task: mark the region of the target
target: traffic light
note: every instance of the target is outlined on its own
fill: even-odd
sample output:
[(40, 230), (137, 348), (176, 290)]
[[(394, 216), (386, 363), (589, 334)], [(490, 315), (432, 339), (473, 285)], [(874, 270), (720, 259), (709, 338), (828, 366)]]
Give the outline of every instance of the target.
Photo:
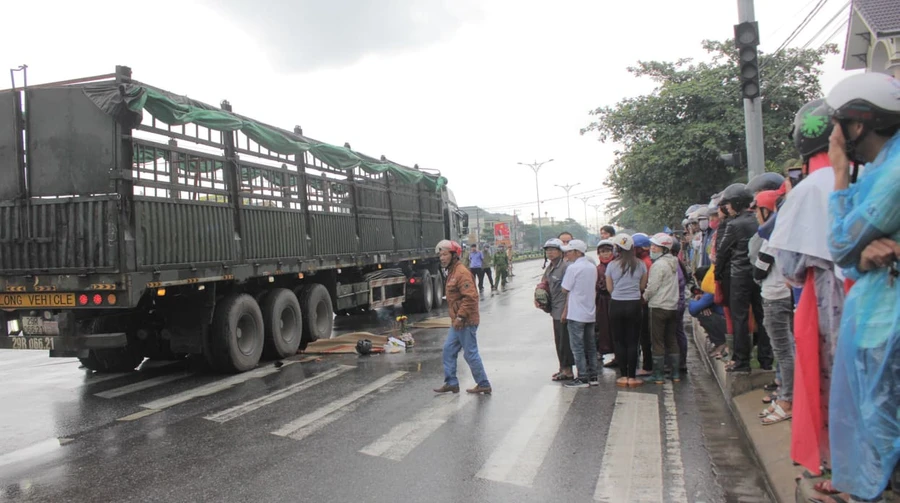
[(735, 42), (739, 55), (739, 64), (741, 88), (743, 98), (752, 99), (759, 97), (760, 93), (759, 74), (759, 69), (757, 53), (757, 47), (759, 44), (759, 39), (758, 22), (744, 22), (734, 26), (735, 38)]

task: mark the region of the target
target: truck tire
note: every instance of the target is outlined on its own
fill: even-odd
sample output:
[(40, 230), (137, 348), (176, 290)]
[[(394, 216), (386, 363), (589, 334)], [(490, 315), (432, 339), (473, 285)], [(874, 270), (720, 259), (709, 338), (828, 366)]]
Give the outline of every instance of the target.
[[(89, 350), (88, 357), (78, 357), (84, 367), (100, 373), (132, 372), (144, 359), (142, 352), (132, 343), (122, 348), (99, 349)], [(89, 333), (95, 334), (126, 331), (121, 327), (116, 325), (114, 320), (102, 318), (97, 318), (87, 323), (86, 328)]]
[(405, 309), (415, 313), (427, 313), (432, 310), (434, 302), (434, 287), (431, 274), (426, 270), (415, 271), (416, 284), (410, 285), (407, 295), (409, 299), (404, 305)]
[(311, 284), (300, 287), (298, 296), (303, 318), (303, 331), (302, 342), (306, 344), (322, 339), (330, 338), (333, 329), (334, 315), (332, 301), (327, 289), (322, 284)]
[(283, 358), (296, 354), (302, 335), (302, 318), (300, 306), (297, 298), (291, 290), (278, 288), (269, 292), (263, 300), (261, 307), (265, 330), (265, 342), (263, 355), (267, 358)]
[(210, 343), (212, 362), (217, 369), (227, 372), (241, 372), (255, 368), (261, 357), (264, 344), (264, 323), (259, 305), (252, 296), (245, 294), (232, 294), (217, 303), (210, 336)]
[(437, 274), (432, 277), (433, 283), (433, 308), (438, 309), (443, 305), (443, 298), (444, 294), (443, 279), (440, 274)]

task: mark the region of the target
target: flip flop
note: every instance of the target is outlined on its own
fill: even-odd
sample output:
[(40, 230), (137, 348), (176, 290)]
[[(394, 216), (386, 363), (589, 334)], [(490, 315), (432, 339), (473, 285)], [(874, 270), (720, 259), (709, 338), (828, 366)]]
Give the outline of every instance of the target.
[(777, 395), (774, 393), (765, 396), (761, 401), (765, 404), (770, 404), (777, 400)]

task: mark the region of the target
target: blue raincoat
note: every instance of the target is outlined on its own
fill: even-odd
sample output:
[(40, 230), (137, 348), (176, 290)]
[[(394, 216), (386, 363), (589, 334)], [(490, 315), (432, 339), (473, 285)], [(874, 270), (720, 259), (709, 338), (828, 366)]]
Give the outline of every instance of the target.
[(834, 487), (861, 498), (875, 498), (885, 489), (891, 473), (900, 459), (900, 281), (892, 285), (889, 267), (860, 272), (857, 267), (862, 249), (875, 238), (886, 237), (900, 243), (900, 132), (891, 138), (874, 161), (866, 166), (857, 183), (830, 196), (830, 225), (829, 247), (836, 263), (845, 268), (845, 274), (856, 281), (846, 298), (835, 354), (831, 388), (829, 422)]

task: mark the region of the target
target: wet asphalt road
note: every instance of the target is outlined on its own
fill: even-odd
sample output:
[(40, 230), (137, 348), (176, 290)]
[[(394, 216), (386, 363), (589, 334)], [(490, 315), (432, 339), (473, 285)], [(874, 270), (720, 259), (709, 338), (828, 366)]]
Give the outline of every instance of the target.
[[(532, 307), (532, 290), (540, 273), (540, 261), (516, 264), (516, 277), (507, 291), (483, 298), (479, 343), (494, 394), (490, 396), (436, 395), (430, 390), (442, 383), (441, 347), (446, 330), (414, 330), (417, 346), (407, 353), (371, 356), (333, 355), (305, 363), (301, 354), (278, 369), (270, 361), (251, 372), (235, 376), (218, 375), (191, 368), (190, 362), (146, 362), (138, 372), (108, 375), (86, 373), (74, 359), (48, 359), (44, 353), (0, 351), (0, 501), (105, 502), (266, 502), (271, 501), (364, 502), (524, 502), (651, 501), (680, 502), (769, 501), (762, 478), (714, 383), (697, 358), (690, 358), (690, 377), (680, 383), (626, 390), (614, 386), (615, 372), (605, 369), (599, 387), (566, 390), (548, 379), (556, 368), (549, 316)], [(337, 331), (380, 330), (392, 313), (338, 319)], [(460, 354), (461, 386), (474, 385)]]

